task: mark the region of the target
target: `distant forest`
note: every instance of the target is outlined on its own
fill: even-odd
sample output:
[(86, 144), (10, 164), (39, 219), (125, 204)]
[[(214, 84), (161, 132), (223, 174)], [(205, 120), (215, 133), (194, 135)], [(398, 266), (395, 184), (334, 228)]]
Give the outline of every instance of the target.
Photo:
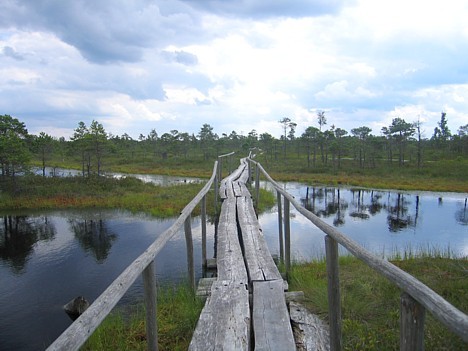
[(119, 136), (109, 134), (101, 123), (93, 120), (89, 126), (80, 121), (69, 141), (63, 137), (55, 138), (43, 132), (38, 135), (29, 134), (26, 125), (19, 120), (8, 115), (0, 115), (0, 164), (2, 177), (11, 177), (30, 168), (31, 164), (41, 165), (45, 176), (46, 167), (80, 167), (83, 175), (100, 174), (115, 164), (138, 165), (149, 167), (154, 163), (195, 160), (202, 162), (213, 160), (219, 155), (233, 151), (242, 157), (252, 150), (262, 162), (285, 160), (290, 157), (302, 158), (305, 170), (317, 168), (338, 170), (349, 165), (359, 168), (394, 167), (408, 167), (421, 168), (431, 162), (444, 159), (463, 160), (468, 156), (468, 124), (461, 126), (454, 132), (450, 131), (447, 124), (447, 115), (443, 112), (430, 137), (423, 136), (423, 124), (419, 122), (408, 122), (401, 118), (394, 118), (391, 124), (373, 134), (371, 128), (364, 126), (357, 127), (347, 131), (334, 125), (328, 125), (325, 112), (319, 111), (317, 115), (317, 127), (309, 125), (301, 135), (296, 135), (297, 124), (289, 118), (279, 120), (283, 133), (279, 139), (268, 133), (258, 134), (256, 130), (251, 130), (246, 136), (233, 131), (229, 134), (218, 135), (209, 124), (203, 124), (197, 135), (175, 130), (161, 134), (155, 129), (151, 129), (147, 135), (140, 134), (137, 140), (126, 134)]

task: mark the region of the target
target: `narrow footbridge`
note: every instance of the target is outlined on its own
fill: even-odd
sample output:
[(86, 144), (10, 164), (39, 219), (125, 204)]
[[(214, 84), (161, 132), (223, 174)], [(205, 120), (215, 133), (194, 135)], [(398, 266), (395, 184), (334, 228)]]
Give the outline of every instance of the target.
[(246, 186), (249, 176), (249, 168), (246, 160), (241, 160), (241, 166), (221, 182), (220, 195), (222, 203), (218, 227), (217, 248), (217, 279), (213, 284), (208, 298), (197, 325), (189, 350), (290, 350), (296, 350), (289, 314), (284, 295), (285, 287), (287, 287), (271, 256), (257, 220), (251, 195)]
[[(201, 213), (202, 254), (203, 265), (206, 261), (206, 199), (214, 188), (215, 206), (219, 208), (217, 201), (222, 200), (217, 233), (216, 248), (217, 272), (195, 330), (189, 347), (190, 351), (223, 350), (341, 350), (341, 302), (339, 278), (338, 251), (339, 244), (401, 290), (400, 317), (400, 350), (424, 350), (424, 324), (426, 311), (430, 313), (448, 329), (462, 338), (468, 344), (468, 316), (453, 306), (424, 284), (386, 260), (372, 254), (340, 232), (307, 210), (268, 175), (261, 165), (250, 157), (241, 160), (240, 166), (223, 179), (222, 163), (232, 157), (233, 153), (218, 157), (210, 179), (196, 196), (184, 209), (171, 227), (159, 235), (157, 239), (114, 280), (80, 317), (51, 344), (47, 350), (78, 350), (106, 317), (139, 276), (143, 277), (146, 318), (146, 338), (149, 350), (158, 350), (155, 258), (169, 240), (181, 232), (185, 234), (187, 251), (188, 275), (191, 286), (195, 290), (194, 252), (191, 225), (192, 213), (198, 205)], [(268, 249), (254, 209), (259, 199), (260, 175), (276, 189), (278, 204), (278, 223), (280, 256), (288, 273), (290, 266), (290, 206), (323, 232), (324, 236), (327, 270), (329, 311), (328, 316), (329, 333), (317, 333), (310, 339), (306, 338), (299, 341), (291, 326), (293, 308), (289, 314), (285, 298), (286, 283), (277, 269)], [(251, 195), (246, 185), (253, 179), (255, 186)], [(315, 340), (309, 341), (314, 338), (321, 339), (320, 346)]]

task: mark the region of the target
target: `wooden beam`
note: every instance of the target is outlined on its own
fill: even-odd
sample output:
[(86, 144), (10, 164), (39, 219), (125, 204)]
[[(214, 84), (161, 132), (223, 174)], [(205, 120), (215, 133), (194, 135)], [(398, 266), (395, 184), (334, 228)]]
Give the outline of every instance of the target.
[(230, 281), (217, 281), (212, 284), (211, 294), (208, 298), (199, 320), (189, 347), (190, 351), (238, 350), (242, 351), (246, 351), (250, 350), (250, 319), (249, 296), (248, 290), (246, 284), (241, 284)]
[(274, 351), (295, 350), (296, 348), (289, 315), (284, 297), (283, 284), (282, 280), (253, 282), (253, 308), (252, 315), (255, 346), (255, 351)]

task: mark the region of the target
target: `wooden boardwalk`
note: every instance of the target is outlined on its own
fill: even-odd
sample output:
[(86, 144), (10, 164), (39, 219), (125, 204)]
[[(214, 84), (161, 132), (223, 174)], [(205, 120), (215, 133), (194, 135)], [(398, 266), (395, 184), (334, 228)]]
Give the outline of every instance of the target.
[(246, 160), (241, 160), (241, 166), (221, 182), (220, 196), (223, 200), (219, 219), (217, 249), (217, 277), (212, 286), (192, 339), (189, 350), (295, 350), (296, 346), (284, 294), (285, 284), (271, 256), (259, 225), (250, 193), (246, 186), (249, 174)]
[[(447, 328), (468, 343), (468, 315), (456, 308), (421, 282), (384, 259), (370, 253), (348, 237), (307, 210), (276, 182), (270, 176), (259, 163), (250, 158), (241, 160), (241, 165), (237, 170), (221, 182), (219, 195), (223, 200), (218, 228), (217, 257), (217, 278), (210, 278), (210, 284), (201, 286), (209, 295), (190, 344), (189, 350), (310, 350), (325, 351), (342, 349), (341, 302), (339, 275), (338, 249), (339, 245), (402, 290), (400, 302), (400, 351), (424, 350), (424, 320), (427, 311)], [(289, 315), (286, 306), (284, 291), (287, 285), (283, 282), (269, 252), (256, 217), (251, 197), (246, 185), (249, 175), (247, 163), (255, 167), (256, 198), (258, 198), (260, 172), (276, 190), (278, 202), (278, 217), (281, 258), (283, 253), (283, 223), (284, 227), (284, 261), (287, 272), (290, 266), (290, 205), (325, 234), (325, 246), (329, 309), (327, 326), (296, 302), (290, 302)], [(188, 273), (191, 286), (195, 289), (195, 276), (191, 217), (196, 206), (201, 205), (202, 257), (206, 263), (206, 197), (213, 185), (217, 194), (217, 180), (222, 171), (221, 159), (231, 153), (217, 157), (211, 178), (183, 210), (180, 215), (170, 227), (158, 236), (154, 242), (119, 275), (77, 320), (73, 323), (48, 347), (47, 351), (77, 351), (102, 322), (139, 276), (143, 278), (148, 350), (158, 351), (158, 333), (157, 326), (155, 258), (169, 240), (184, 230), (187, 249)]]

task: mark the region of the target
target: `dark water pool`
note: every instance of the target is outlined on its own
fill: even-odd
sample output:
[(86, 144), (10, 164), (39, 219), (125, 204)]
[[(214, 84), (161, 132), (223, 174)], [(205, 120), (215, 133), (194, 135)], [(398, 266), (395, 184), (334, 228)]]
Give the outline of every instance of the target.
[[(159, 220), (143, 216), (137, 216), (118, 211), (90, 212), (55, 212), (31, 215), (13, 214), (0, 216), (0, 350), (43, 350), (71, 324), (71, 320), (64, 312), (62, 306), (70, 300), (81, 295), (91, 302), (99, 296), (111, 282), (165, 230), (172, 224), (174, 220)], [(170, 241), (156, 258), (156, 272), (159, 285), (186, 280), (187, 263), (184, 233), (182, 231)], [(201, 277), (201, 229), (199, 219), (193, 218), (193, 233), (195, 253), (196, 275)], [(133, 304), (142, 299), (142, 281), (140, 277), (122, 299), (120, 305)], [(208, 235), (213, 238), (212, 226), (208, 226)], [(208, 249), (213, 249), (212, 239), (208, 244)]]

